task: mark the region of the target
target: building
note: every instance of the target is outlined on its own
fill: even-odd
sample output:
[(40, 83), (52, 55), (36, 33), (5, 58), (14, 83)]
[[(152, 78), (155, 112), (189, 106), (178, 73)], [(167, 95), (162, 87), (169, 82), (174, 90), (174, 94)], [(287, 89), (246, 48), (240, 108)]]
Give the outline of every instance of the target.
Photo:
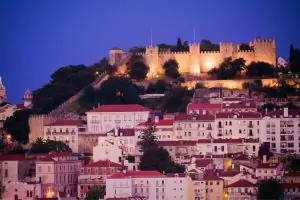
[(41, 189), (42, 197), (52, 198), (57, 197), (59, 192), (63, 192), (71, 196), (77, 196), (77, 176), (82, 162), (78, 160), (78, 157), (73, 155), (69, 153), (50, 153), (50, 154), (36, 161), (36, 180), (42, 184)]
[(90, 163), (81, 167), (79, 176), (78, 177), (78, 197), (82, 199), (86, 198), (86, 194), (93, 186), (98, 185), (105, 185), (105, 182), (106, 178), (118, 171), (121, 170), (122, 166), (121, 164), (115, 163), (108, 160), (98, 160), (98, 161)]
[(35, 182), (31, 183), (21, 182), (9, 182), (5, 187), (5, 189), (2, 196), (4, 200), (22, 199), (23, 200), (36, 200), (38, 196), (39, 198), (41, 195), (41, 184)]
[(245, 179), (241, 179), (227, 186), (228, 193), (227, 194), (227, 196), (228, 200), (242, 199), (245, 200), (256, 200), (257, 198), (257, 185)]
[(168, 175), (164, 175), (156, 171), (126, 171), (118, 172), (111, 176), (106, 179), (106, 198), (120, 198), (137, 196), (146, 197), (150, 199), (164, 200), (177, 199), (187, 200), (194, 199), (193, 187), (191, 178), (189, 176), (177, 174)]
[(69, 146), (72, 150), (72, 152), (77, 153), (79, 152), (79, 142), (78, 137), (79, 133), (85, 133), (85, 129), (86, 129), (84, 124), (83, 121), (79, 120), (59, 120), (55, 122), (44, 126), (44, 139), (48, 139), (57, 141), (61, 141), (69, 145)]
[(87, 112), (87, 127), (89, 133), (105, 133), (113, 129), (118, 128), (123, 128), (128, 129), (133, 128), (137, 125), (148, 120), (150, 112), (149, 109), (137, 104), (130, 105), (103, 105), (99, 107), (93, 109)]
[(2, 79), (0, 76), (0, 104), (1, 104), (7, 101), (6, 91), (6, 87), (4, 85), (2, 81)]
[(103, 135), (99, 133), (91, 133), (83, 132), (78, 134), (78, 152), (81, 153), (93, 153), (93, 147), (97, 145), (98, 143), (98, 138)]
[(206, 199), (209, 200), (222, 200), (224, 196), (225, 195), (223, 190), (224, 184), (223, 179), (222, 179), (219, 177), (217, 175), (213, 170), (206, 170), (204, 173), (203, 180), (205, 181), (206, 187)]
[(222, 111), (222, 104), (216, 103), (189, 103), (187, 106), (186, 111), (187, 109), (187, 114), (191, 115), (192, 114), (204, 114), (202, 115), (209, 114), (214, 114)]
[(272, 152), (282, 154), (300, 154), (300, 145), (299, 147), (300, 139), (299, 135), (300, 133), (300, 109), (291, 110), (293, 109), (284, 108), (283, 110), (278, 110), (267, 112), (264, 117), (264, 126), (262, 131), (266, 133), (261, 139), (261, 140), (270, 144), (270, 148)]
[[(243, 50), (239, 44), (235, 44), (226, 42), (221, 42), (219, 45), (219, 49), (215, 51), (208, 51), (202, 50), (200, 43), (193, 43), (189, 44), (189, 51), (183, 52), (171, 52), (170, 49), (164, 50), (161, 49), (157, 46), (148, 46), (145, 48), (145, 52), (138, 53), (138, 55), (142, 56), (145, 60), (150, 69), (149, 74), (150, 77), (155, 77), (160, 74), (163, 74), (163, 64), (170, 59), (174, 59), (178, 62), (179, 66), (179, 73), (184, 74), (200, 75), (201, 73), (205, 73), (215, 67), (218, 67), (223, 60), (228, 57), (232, 57), (233, 59), (242, 58), (246, 60), (246, 64), (253, 62), (261, 61), (269, 63), (276, 66), (276, 47), (274, 39), (263, 39), (258, 37), (253, 40), (249, 44), (248, 50)], [(118, 48), (114, 48), (109, 51), (109, 63), (113, 65), (118, 65), (126, 56), (126, 52), (125, 52)]]

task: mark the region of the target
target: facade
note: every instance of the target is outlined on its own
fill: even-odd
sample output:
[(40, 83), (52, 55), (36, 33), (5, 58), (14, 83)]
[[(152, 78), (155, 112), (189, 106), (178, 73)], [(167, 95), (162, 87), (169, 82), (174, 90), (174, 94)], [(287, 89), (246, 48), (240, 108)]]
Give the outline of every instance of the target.
[(225, 194), (224, 193), (224, 184), (223, 179), (222, 179), (219, 177), (217, 175), (214, 171), (210, 170), (206, 170), (204, 173), (203, 180), (205, 181), (206, 187), (206, 199), (209, 200), (222, 200)]
[(5, 187), (5, 189), (2, 196), (4, 200), (22, 199), (23, 200), (36, 200), (36, 198), (41, 196), (41, 184), (37, 183), (33, 183), (17, 182), (9, 182)]
[(131, 105), (104, 105), (87, 112), (87, 127), (89, 133), (101, 133), (103, 134), (113, 129), (118, 128), (123, 128), (128, 129), (133, 128), (140, 123), (147, 121), (149, 117), (150, 111), (149, 109), (137, 104)]
[(77, 153), (79, 152), (79, 144), (78, 137), (79, 133), (81, 133), (85, 132), (85, 126), (81, 120), (60, 120), (55, 122), (48, 125), (44, 126), (44, 139), (49, 139), (57, 141), (61, 141), (67, 143), (72, 150), (72, 152)]
[(105, 179), (121, 169), (123, 165), (116, 163), (112, 162), (108, 160), (98, 160), (98, 161), (90, 163), (81, 167), (79, 176), (78, 177), (78, 197), (82, 199), (84, 199), (89, 189), (96, 185), (105, 185)]
[(40, 159), (36, 161), (36, 179), (42, 184), (41, 189), (42, 197), (52, 198), (57, 197), (59, 192), (63, 192), (71, 196), (77, 196), (77, 175), (79, 171), (82, 162), (78, 160), (77, 156), (73, 156), (72, 154), (66, 153), (52, 153), (47, 156)]
[[(142, 56), (145, 60), (150, 69), (149, 74), (150, 77), (155, 77), (160, 74), (163, 74), (163, 64), (170, 59), (174, 59), (178, 62), (179, 66), (179, 72), (185, 74), (199, 75), (206, 72), (215, 67), (218, 67), (223, 60), (228, 57), (232, 57), (233, 59), (242, 58), (246, 60), (246, 64), (253, 62), (261, 61), (269, 63), (276, 66), (276, 47), (274, 39), (268, 39), (256, 38), (249, 43), (250, 49), (245, 51), (240, 49), (240, 45), (231, 43), (221, 42), (220, 47), (218, 51), (205, 51), (201, 50), (201, 45), (196, 43), (189, 44), (189, 51), (185, 52), (170, 52), (170, 50), (163, 51), (157, 46), (147, 46), (144, 53), (138, 53), (138, 55)], [(126, 57), (126, 53), (118, 48), (119, 49), (114, 48), (109, 51), (109, 63), (113, 65), (118, 65)]]
[(255, 200), (257, 199), (256, 194), (257, 196), (257, 186), (251, 182), (245, 179), (241, 179), (227, 186), (228, 194), (227, 193), (228, 200), (242, 199), (245, 200)]
[(192, 180), (187, 176), (182, 176), (178, 174), (170, 175), (164, 175), (158, 172), (154, 171), (126, 171), (118, 172), (111, 176), (106, 179), (106, 198), (120, 198), (138, 196), (142, 197), (146, 197), (149, 199), (163, 200), (180, 199), (185, 200), (194, 199), (193, 189), (192, 184)]

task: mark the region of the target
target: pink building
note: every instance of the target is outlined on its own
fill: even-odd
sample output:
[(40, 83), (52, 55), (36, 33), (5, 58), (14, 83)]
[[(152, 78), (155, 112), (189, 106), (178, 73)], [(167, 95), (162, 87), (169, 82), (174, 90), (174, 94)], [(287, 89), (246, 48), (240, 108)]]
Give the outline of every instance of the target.
[(222, 104), (216, 103), (189, 103), (187, 106), (186, 110), (188, 115), (195, 114), (214, 114), (222, 111)]
[(98, 160), (100, 161), (92, 162), (90, 163), (81, 167), (79, 176), (78, 177), (78, 197), (81, 198), (85, 198), (86, 193), (94, 186), (97, 185), (105, 185), (105, 181), (108, 176), (110, 176), (121, 169), (122, 165), (117, 163), (112, 162), (108, 160)]
[(73, 155), (69, 153), (52, 153), (47, 156), (36, 161), (36, 178), (42, 185), (42, 197), (52, 198), (57, 196), (59, 192), (64, 192), (71, 196), (77, 196), (77, 176), (79, 169), (81, 165), (81, 161), (78, 160), (78, 157)]
[(227, 186), (228, 193), (227, 195), (229, 200), (234, 199), (252, 200), (256, 200), (257, 190), (257, 185), (249, 181), (244, 179), (241, 179)]

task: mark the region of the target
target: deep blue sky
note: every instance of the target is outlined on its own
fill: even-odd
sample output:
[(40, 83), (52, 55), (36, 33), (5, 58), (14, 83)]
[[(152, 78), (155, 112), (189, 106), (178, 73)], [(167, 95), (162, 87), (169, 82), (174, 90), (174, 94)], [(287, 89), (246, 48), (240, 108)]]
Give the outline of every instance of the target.
[(73, 64), (92, 64), (107, 55), (110, 48), (116, 46), (126, 49), (135, 45), (145, 45), (150, 43), (150, 30), (153, 30), (153, 43), (175, 43), (178, 35), (184, 40), (193, 41), (193, 28), (196, 27), (196, 38), (199, 42), (203, 38), (216, 42), (222, 41), (247, 42), (256, 36), (267, 37), (275, 37), (277, 41), (277, 52), (279, 56), (288, 57), (288, 48), (290, 43), (300, 47), (300, 32), (299, 28), (300, 14), (299, 10), (300, 1), (296, 0), (197, 0), (150, 0), (146, 1), (136, 0), (91, 0), (85, 1), (77, 0), (0, 0), (0, 73), (8, 90), (9, 100), (14, 103), (21, 100), (23, 93), (26, 88), (34, 90), (40, 87), (48, 81), (51, 74), (61, 66)]

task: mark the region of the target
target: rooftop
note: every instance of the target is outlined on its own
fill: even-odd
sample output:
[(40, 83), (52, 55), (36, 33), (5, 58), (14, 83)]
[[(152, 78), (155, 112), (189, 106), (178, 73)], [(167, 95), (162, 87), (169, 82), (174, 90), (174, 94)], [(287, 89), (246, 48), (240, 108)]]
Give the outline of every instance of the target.
[(45, 126), (80, 126), (84, 124), (82, 120), (59, 120), (55, 122), (48, 125)]
[(109, 160), (100, 160), (98, 161), (89, 163), (89, 164), (82, 166), (85, 167), (122, 167), (122, 165), (111, 161)]
[(130, 178), (128, 177), (135, 178), (160, 178), (165, 177), (164, 175), (157, 171), (127, 171), (123, 172), (118, 172), (107, 178), (110, 179), (117, 179)]
[(128, 105), (103, 105), (99, 107), (93, 109), (87, 112), (150, 112), (151, 110), (147, 108), (137, 104), (132, 104)]
[(230, 187), (255, 187), (256, 185), (244, 179), (241, 179), (237, 181), (227, 186)]

